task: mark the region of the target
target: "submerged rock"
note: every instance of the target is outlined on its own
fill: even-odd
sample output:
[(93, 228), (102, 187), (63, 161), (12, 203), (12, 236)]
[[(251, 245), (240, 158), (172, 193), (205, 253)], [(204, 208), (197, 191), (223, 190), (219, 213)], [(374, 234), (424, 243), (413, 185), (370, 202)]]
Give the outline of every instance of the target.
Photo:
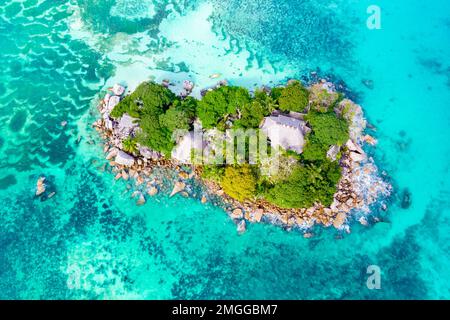
[(360, 224), (364, 226), (367, 226), (368, 224), (368, 222), (366, 218), (365, 217), (361, 217), (359, 220)]
[(180, 171), (178, 175), (179, 177), (180, 178), (185, 180), (189, 179), (189, 174), (187, 172), (183, 171), (181, 171), (181, 173)]
[(112, 150), (111, 148), (111, 152), (110, 150), (106, 157), (106, 160), (110, 160), (115, 157), (116, 157), (118, 153), (118, 149), (114, 148)]
[(179, 181), (178, 180), (175, 184), (173, 189), (170, 195), (170, 197), (171, 197), (180, 192), (184, 190), (186, 186), (184, 182)]
[(238, 209), (234, 209), (231, 214), (231, 218), (234, 219), (242, 219), (243, 217), (243, 211), (241, 209), (237, 208)]
[(402, 198), (401, 207), (404, 209), (408, 209), (410, 206), (412, 201), (411, 196), (411, 194), (409, 190), (408, 189), (404, 189), (402, 194)]
[(220, 73), (214, 73), (210, 75), (209, 78), (212, 79), (216, 79), (221, 77), (223, 75)]
[(237, 232), (240, 234), (244, 233), (246, 230), (246, 224), (245, 220), (242, 220), (238, 223), (237, 228)]
[(147, 194), (151, 196), (155, 196), (158, 192), (158, 189), (154, 186), (153, 186), (149, 188), (147, 192)]
[(313, 234), (308, 232), (309, 233), (304, 233), (303, 237), (306, 239), (312, 238), (313, 236)]
[(364, 84), (367, 88), (372, 89), (374, 88), (374, 84), (373, 80), (368, 79), (365, 79), (361, 80), (362, 84)]
[(369, 135), (365, 135), (363, 138), (364, 141), (369, 144), (373, 146), (374, 146), (379, 142), (376, 139)]
[(146, 202), (144, 195), (141, 193), (139, 193), (139, 197), (136, 204), (139, 206), (144, 205)]

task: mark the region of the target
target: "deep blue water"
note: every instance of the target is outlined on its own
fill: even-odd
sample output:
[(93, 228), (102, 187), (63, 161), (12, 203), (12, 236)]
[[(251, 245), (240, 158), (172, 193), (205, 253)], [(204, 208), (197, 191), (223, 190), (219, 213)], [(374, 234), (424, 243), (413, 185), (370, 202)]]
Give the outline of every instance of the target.
[[(336, 0), (167, 1), (107, 0), (101, 2), (90, 0), (0, 1), (0, 202), (0, 299), (172, 298), (205, 299), (226, 298), (353, 299), (450, 298), (449, 134), (450, 130), (450, 5), (449, 1), (387, 0), (366, 1)], [(352, 97), (363, 106), (379, 143), (371, 152), (381, 170), (386, 170), (395, 189), (385, 221), (366, 227), (352, 222), (351, 234), (342, 235), (334, 229), (316, 229), (314, 239), (304, 239), (301, 234), (270, 225), (250, 225), (246, 234), (238, 235), (233, 223), (222, 210), (196, 200), (160, 195), (140, 208), (136, 206), (124, 182), (115, 182), (113, 176), (98, 169), (103, 163), (102, 146), (90, 124), (96, 117), (95, 100), (100, 91), (115, 81), (126, 81), (130, 86), (149, 78), (179, 81), (190, 78), (200, 87), (212, 84), (209, 74), (219, 72), (232, 83), (249, 86), (277, 83), (291, 77), (306, 78), (313, 70), (346, 84)], [(36, 179), (44, 174), (57, 195), (45, 201), (34, 197)], [(366, 27), (367, 7), (372, 4), (381, 6), (382, 30), (370, 30)], [(368, 290), (366, 268), (374, 263), (382, 270), (381, 290)], [(405, 189), (411, 193), (412, 205), (405, 209), (400, 206)], [(374, 83), (370, 89), (362, 82), (368, 78)]]

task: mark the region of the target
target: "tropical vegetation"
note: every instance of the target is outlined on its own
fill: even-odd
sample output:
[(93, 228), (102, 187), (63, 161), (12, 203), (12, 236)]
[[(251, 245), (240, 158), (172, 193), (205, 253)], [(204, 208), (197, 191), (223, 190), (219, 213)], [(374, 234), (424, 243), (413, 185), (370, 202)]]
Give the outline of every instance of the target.
[(252, 95), (247, 89), (233, 86), (223, 86), (206, 92), (202, 99), (198, 100), (192, 97), (180, 98), (163, 86), (152, 82), (144, 82), (131, 94), (125, 97), (111, 112), (111, 116), (117, 119), (126, 113), (139, 120), (140, 130), (135, 137), (126, 139), (122, 142), (124, 151), (136, 154), (138, 145), (144, 145), (169, 157), (175, 145), (173, 137), (177, 130), (192, 130), (194, 121), (198, 119), (204, 128), (231, 129), (258, 129), (265, 117), (269, 116), (273, 111), (305, 113), (304, 118), (311, 130), (305, 137), (306, 142), (302, 154), (285, 150), (280, 153), (280, 167), (275, 175), (262, 174), (262, 166), (245, 164), (209, 165), (202, 166), (202, 177), (220, 185), (226, 194), (240, 201), (264, 199), (282, 208), (305, 208), (317, 203), (330, 205), (342, 172), (338, 163), (327, 158), (327, 152), (332, 145), (343, 146), (349, 137), (347, 120), (333, 111), (334, 106), (342, 99), (341, 95), (326, 91), (319, 87), (305, 88), (299, 81), (292, 81), (285, 87), (276, 87), (272, 89), (256, 90)]

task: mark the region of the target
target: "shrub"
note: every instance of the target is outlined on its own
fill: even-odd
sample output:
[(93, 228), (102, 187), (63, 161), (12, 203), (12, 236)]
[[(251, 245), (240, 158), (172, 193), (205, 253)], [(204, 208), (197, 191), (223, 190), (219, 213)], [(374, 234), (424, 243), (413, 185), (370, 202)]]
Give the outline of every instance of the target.
[(215, 165), (204, 165), (202, 169), (202, 178), (220, 183), (221, 182), (224, 175), (225, 169), (226, 168), (221, 166)]
[(141, 133), (137, 137), (139, 143), (143, 145), (147, 146), (154, 150), (162, 152), (168, 158), (174, 146), (174, 142), (172, 138), (172, 132), (165, 127), (160, 125), (159, 118), (155, 115), (146, 115), (140, 120)]
[(173, 106), (167, 110), (165, 114), (161, 114), (159, 117), (161, 125), (165, 127), (172, 132), (177, 129), (186, 130), (190, 130), (190, 125), (192, 121), (187, 112), (184, 111), (180, 106), (176, 107)]
[(222, 127), (224, 121), (228, 115), (234, 115), (238, 107), (241, 107), (250, 102), (251, 98), (247, 90), (239, 87), (229, 87), (225, 86), (208, 92), (198, 103), (197, 112), (204, 128), (212, 128), (216, 126), (222, 121)]
[(310, 99), (313, 109), (319, 112), (327, 112), (332, 111), (334, 107), (338, 102), (338, 101), (342, 99), (342, 95), (340, 93), (329, 91), (320, 83), (319, 83), (312, 86), (310, 90)]
[(308, 105), (309, 101), (309, 93), (307, 89), (302, 86), (300, 82), (293, 82), (284, 88), (281, 92), (281, 94), (278, 99), (279, 109), (286, 112), (288, 111), (301, 112), (305, 110)]
[(339, 166), (336, 162), (325, 161), (319, 166), (311, 164), (304, 166), (299, 166), (295, 168), (289, 178), (284, 181), (279, 182), (274, 185), (265, 192), (266, 199), (278, 206), (285, 208), (306, 208), (312, 206), (316, 202), (321, 203), (325, 206), (331, 205), (336, 188), (341, 175), (341, 170)]
[(284, 89), (284, 87), (274, 87), (276, 88), (272, 88), (270, 96), (273, 100), (278, 101), (278, 100), (281, 96)]
[(193, 97), (188, 96), (184, 99), (180, 101), (181, 100), (177, 100), (173, 103), (175, 107), (179, 106), (181, 110), (182, 110), (186, 113), (189, 118), (194, 119), (196, 116), (197, 110), (198, 100)]
[(126, 97), (112, 110), (111, 115), (114, 118), (120, 118), (124, 113), (128, 113), (131, 117), (140, 118), (144, 115), (158, 115), (163, 113), (172, 103), (176, 99), (176, 95), (171, 91), (163, 86), (152, 82), (145, 82), (140, 84), (133, 93)]
[(260, 124), (266, 115), (270, 114), (270, 113), (266, 105), (260, 102), (255, 100), (254, 102), (248, 103), (242, 107), (239, 111), (242, 117), (234, 122), (234, 126), (241, 128), (258, 128)]
[(251, 199), (255, 196), (256, 192), (256, 188), (257, 180), (256, 176), (252, 169), (249, 165), (244, 165), (240, 166), (227, 166), (225, 170), (221, 185), (226, 194), (240, 201)]
[(312, 128), (312, 132), (307, 137), (303, 153), (303, 159), (310, 161), (322, 160), (326, 157), (326, 153), (332, 144), (341, 146), (343, 144), (349, 139), (348, 126), (347, 121), (337, 118), (334, 112), (328, 113), (321, 113), (311, 110), (305, 118)]
[(323, 144), (316, 138), (312, 135), (311, 136), (307, 138), (302, 155), (303, 159), (309, 161), (322, 161), (326, 159), (326, 154), (329, 148), (328, 146)]
[(129, 137), (122, 141), (122, 149), (126, 152), (132, 154), (136, 154), (138, 150), (137, 147), (137, 140), (130, 137)]

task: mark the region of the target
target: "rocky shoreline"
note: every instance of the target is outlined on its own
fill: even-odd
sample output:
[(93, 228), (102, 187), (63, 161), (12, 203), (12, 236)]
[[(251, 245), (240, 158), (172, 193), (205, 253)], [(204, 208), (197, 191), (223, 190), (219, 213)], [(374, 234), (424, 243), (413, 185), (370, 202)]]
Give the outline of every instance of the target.
[[(247, 223), (255, 223), (264, 222), (280, 225), (288, 229), (302, 229), (306, 238), (314, 236), (310, 231), (315, 224), (350, 232), (349, 222), (354, 212), (359, 212), (359, 221), (363, 226), (368, 224), (367, 216), (370, 212), (370, 208), (380, 196), (389, 196), (392, 187), (381, 178), (372, 158), (368, 157), (362, 147), (366, 144), (374, 147), (377, 142), (374, 138), (363, 133), (367, 124), (360, 106), (347, 99), (342, 100), (335, 109), (336, 114), (346, 109), (346, 114), (351, 116), (349, 120), (350, 138), (342, 148), (335, 146), (331, 147), (327, 155), (332, 159), (340, 150), (342, 155), (339, 161), (342, 173), (332, 204), (327, 207), (317, 204), (309, 208), (299, 209), (286, 209), (280, 208), (263, 200), (240, 202), (228, 196), (218, 184), (201, 178), (201, 167), (181, 164), (174, 160), (167, 160), (161, 154), (146, 147), (138, 146), (138, 155), (130, 155), (123, 150), (122, 142), (131, 126), (113, 120), (110, 116), (112, 109), (121, 101), (126, 91), (123, 86), (114, 85), (97, 106), (102, 117), (92, 124), (104, 141), (103, 151), (116, 180), (122, 179), (130, 182), (126, 187), (133, 190), (132, 195), (138, 205), (144, 205), (149, 198), (163, 192), (172, 196), (179, 194), (185, 197), (196, 197), (203, 203), (210, 202), (224, 208), (235, 222), (240, 233), (245, 231)], [(185, 82), (184, 95), (188, 95), (193, 86), (192, 82)], [(331, 83), (322, 80), (317, 86), (334, 89)], [(381, 209), (386, 210), (386, 204), (381, 204)], [(105, 171), (106, 163), (101, 170)], [(219, 82), (219, 86), (225, 85)]]

